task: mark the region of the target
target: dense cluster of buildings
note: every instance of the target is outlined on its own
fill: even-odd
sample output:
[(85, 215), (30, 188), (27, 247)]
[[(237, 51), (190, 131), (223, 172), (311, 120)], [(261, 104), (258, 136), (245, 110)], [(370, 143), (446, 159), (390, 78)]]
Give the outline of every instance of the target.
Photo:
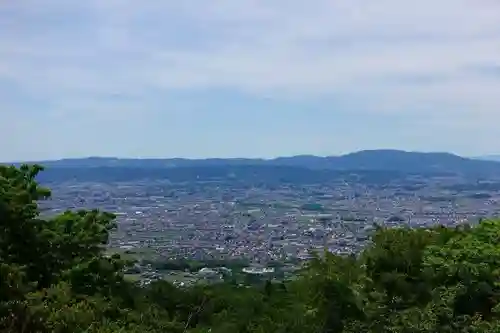
[(397, 227), (402, 226), (418, 227), (439, 224), (451, 225), (476, 221), (482, 217), (497, 216), (500, 211), (500, 193), (493, 190), (477, 192), (477, 186), (472, 190), (452, 188), (460, 180), (432, 178), (382, 185), (336, 181), (329, 184), (294, 185), (286, 184), (270, 187), (264, 185), (256, 186), (237, 181), (225, 182), (195, 182), (174, 184), (166, 181), (147, 181), (128, 183), (65, 183), (53, 188), (54, 198), (45, 204), (46, 208), (55, 212), (69, 208), (98, 208), (118, 213), (118, 229), (113, 233), (110, 247), (117, 249), (167, 258), (186, 258), (196, 260), (208, 260), (245, 259), (251, 262), (264, 264), (270, 261), (284, 261), (308, 259), (313, 251), (326, 249), (336, 253), (350, 253), (358, 251), (366, 244), (375, 224)]

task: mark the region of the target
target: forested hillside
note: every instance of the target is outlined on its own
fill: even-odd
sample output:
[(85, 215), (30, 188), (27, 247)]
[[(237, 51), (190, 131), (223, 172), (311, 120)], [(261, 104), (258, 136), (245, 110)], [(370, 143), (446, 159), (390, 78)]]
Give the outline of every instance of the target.
[(500, 332), (500, 221), (483, 221), (475, 227), (420, 229), (378, 229), (373, 238), (373, 243), (359, 257), (340, 257), (329, 254), (320, 254), (305, 267), (292, 282), (273, 282), (244, 286), (228, 283), (178, 288), (162, 280), (145, 287), (140, 287), (124, 278), (124, 269), (132, 263), (116, 255), (109, 257), (105, 251), (109, 233), (114, 225), (114, 215), (96, 211), (66, 212), (54, 218), (44, 219), (40, 217), (37, 202), (49, 198), (50, 192), (37, 184), (36, 178), (41, 167), (0, 167), (0, 332), (114, 332), (219, 332), (223, 333), (250, 332), (281, 332), (285, 333), (334, 332)]

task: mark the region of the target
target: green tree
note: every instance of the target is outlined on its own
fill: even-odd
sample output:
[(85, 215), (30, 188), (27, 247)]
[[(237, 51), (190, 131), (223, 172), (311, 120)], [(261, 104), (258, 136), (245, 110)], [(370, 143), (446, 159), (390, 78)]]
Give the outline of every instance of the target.
[(42, 217), (37, 203), (50, 197), (50, 192), (35, 182), (40, 166), (0, 167), (0, 332), (111, 333), (165, 332), (264, 333), (390, 332), (397, 333), (415, 333), (500, 332), (500, 220), (483, 220), (479, 225), (454, 228), (439, 227), (427, 229), (378, 229), (372, 238), (372, 243), (358, 256), (339, 256), (326, 253), (311, 260), (293, 281), (276, 283), (270, 281), (245, 286), (229, 283), (179, 288), (165, 281), (156, 282), (147, 287), (140, 287), (125, 280), (123, 271), (131, 264), (117, 255), (106, 255), (109, 232), (114, 226), (114, 215), (98, 211), (68, 211), (54, 217)]
[[(62, 332), (82, 329), (85, 324), (94, 325), (96, 315), (105, 303), (96, 300), (106, 297), (123, 295), (125, 288), (122, 271), (125, 264), (119, 257), (107, 257), (104, 252), (109, 230), (113, 227), (113, 215), (96, 211), (66, 212), (53, 218), (41, 218), (38, 201), (50, 198), (50, 190), (40, 187), (36, 180), (36, 175), (43, 169), (38, 166), (6, 167), (0, 166), (0, 219), (2, 227), (0, 231), (0, 322), (1, 328), (11, 331), (34, 332), (39, 331)], [(107, 302), (106, 315), (109, 315), (112, 302)], [(58, 315), (70, 316), (64, 318)]]

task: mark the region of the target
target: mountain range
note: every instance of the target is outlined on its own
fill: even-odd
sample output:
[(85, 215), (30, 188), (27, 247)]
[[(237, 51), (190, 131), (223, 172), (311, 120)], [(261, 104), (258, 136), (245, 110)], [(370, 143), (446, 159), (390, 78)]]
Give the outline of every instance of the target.
[(301, 173), (316, 173), (353, 171), (401, 173), (449, 173), (483, 177), (500, 177), (500, 162), (480, 159), (467, 158), (448, 153), (434, 153), (412, 152), (397, 150), (365, 150), (340, 156), (334, 156), (322, 157), (310, 155), (303, 155), (270, 159), (244, 158), (220, 158), (198, 159), (173, 158), (167, 159), (139, 159), (96, 157), (30, 162), (44, 165), (52, 175), (56, 173), (78, 175), (99, 173), (101, 178), (106, 178), (105, 174), (111, 177), (121, 174), (125, 177), (141, 175), (146, 176), (169, 174), (181, 174), (185, 175), (193, 173), (204, 174), (227, 174), (236, 170), (245, 173), (258, 171), (270, 178), (276, 173), (297, 175)]

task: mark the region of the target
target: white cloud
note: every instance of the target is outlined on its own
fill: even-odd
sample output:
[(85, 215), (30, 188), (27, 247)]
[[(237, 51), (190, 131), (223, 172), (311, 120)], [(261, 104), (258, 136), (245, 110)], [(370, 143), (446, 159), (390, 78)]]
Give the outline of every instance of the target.
[[(500, 88), (500, 80), (486, 79), (480, 76), (462, 74), (466, 67), (487, 64), (500, 65), (500, 4), (494, 1), (470, 0), (413, 1), (383, 0), (378, 1), (358, 0), (319, 0), (308, 2), (293, 0), (223, 0), (213, 1), (187, 0), (176, 2), (130, 1), (89, 1), (77, 3), (60, 0), (45, 1), (43, 6), (32, 0), (2, 3), (3, 17), (10, 15), (0, 34), (0, 76), (36, 95), (60, 96), (111, 92), (140, 93), (153, 87), (163, 89), (232, 88), (248, 92), (307, 97), (312, 95), (342, 92), (384, 98), (394, 98), (394, 88), (407, 99), (452, 99), (463, 98), (468, 104), (477, 96), (478, 104), (498, 103), (489, 92)], [(431, 85), (389, 83), (400, 75), (404, 77), (446, 77)]]
[[(0, 11), (0, 85), (5, 85), (25, 97), (50, 104), (56, 115), (92, 109), (95, 114), (111, 108), (138, 115), (149, 91), (168, 91), (223, 88), (278, 99), (313, 99), (344, 95), (357, 110), (380, 112), (418, 112), (432, 114), (435, 119), (447, 120), (449, 116), (462, 117), (457, 122), (478, 125), (491, 124), (490, 116), (500, 120), (500, 74), (487, 74), (488, 68), (500, 65), (500, 2), (493, 0), (442, 0), (438, 1), (364, 0), (185, 0), (179, 1), (93, 0), (81, 1), (51, 0), (2, 1)], [(1, 113), (8, 108), (17, 114), (25, 107), (4, 92)], [(121, 95), (122, 102), (110, 101), (108, 96)]]

